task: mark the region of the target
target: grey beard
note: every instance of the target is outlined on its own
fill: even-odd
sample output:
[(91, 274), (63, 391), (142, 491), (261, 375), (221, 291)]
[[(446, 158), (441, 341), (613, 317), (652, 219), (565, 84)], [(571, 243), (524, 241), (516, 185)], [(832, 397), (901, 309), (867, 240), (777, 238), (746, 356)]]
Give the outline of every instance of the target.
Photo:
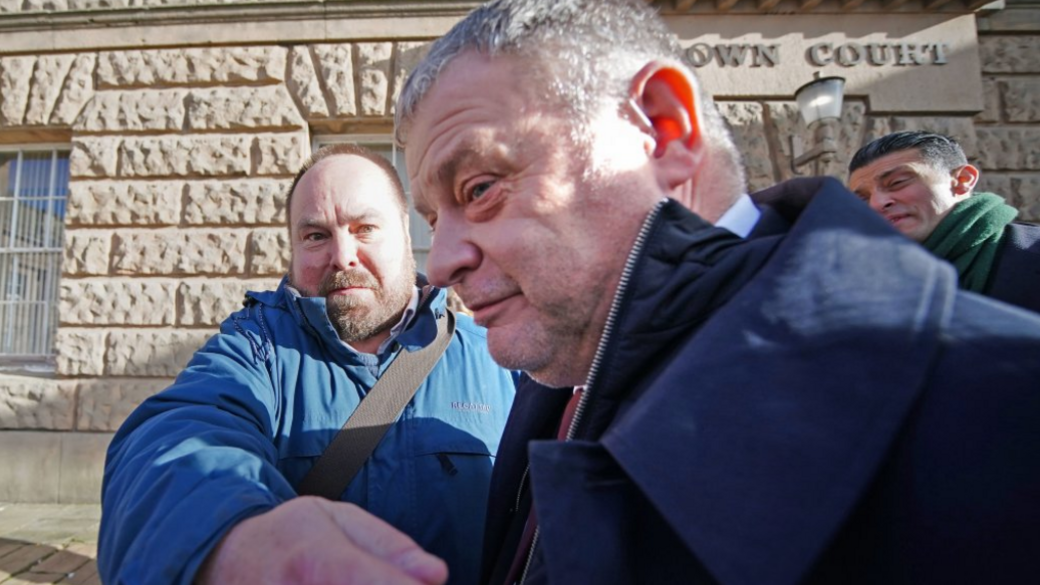
[[(399, 321), (411, 298), (414, 284), (414, 261), (411, 261), (411, 271), (402, 271), (402, 278), (394, 282), (388, 282), (381, 288), (375, 278), (365, 271), (357, 270), (334, 273), (323, 279), (319, 286), (318, 295), (326, 297), (326, 310), (330, 320), (343, 342), (351, 343), (365, 340), (389, 330)], [(374, 303), (365, 303), (354, 297), (328, 296), (331, 291), (346, 287), (364, 287), (372, 289), (375, 294)]]

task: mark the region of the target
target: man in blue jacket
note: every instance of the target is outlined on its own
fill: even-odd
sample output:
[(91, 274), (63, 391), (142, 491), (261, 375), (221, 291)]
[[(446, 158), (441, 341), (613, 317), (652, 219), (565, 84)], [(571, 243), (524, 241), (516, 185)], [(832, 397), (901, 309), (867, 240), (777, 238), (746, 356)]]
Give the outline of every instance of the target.
[(1035, 581), (1040, 519), (1040, 316), (958, 289), (955, 270), (897, 232), (832, 178), (793, 181), (755, 195), (761, 212), (746, 240), (711, 224), (740, 199), (743, 187), (731, 140), (682, 57), (682, 50), (643, 0), (496, 0), (477, 9), (432, 46), (403, 89), (396, 109), (415, 204), (436, 230), (427, 264), (432, 283), (453, 286), (488, 331), (489, 350), (500, 365), (526, 371), (536, 382), (520, 387), (502, 441), (492, 482), (482, 580), (492, 583), (770, 583), (1014, 583)]
[(849, 165), (849, 187), (904, 235), (920, 243), (935, 255), (954, 264), (963, 288), (1040, 313), (1040, 226), (1013, 221), (1019, 213), (996, 194), (974, 191), (981, 172), (968, 161), (960, 145), (948, 136), (924, 131), (904, 131), (886, 135), (871, 142), (857, 151)]
[(398, 354), (426, 347), (436, 336), (436, 319), (446, 311), (446, 292), (418, 280), (409, 244), (405, 193), (393, 168), (378, 155), (353, 146), (335, 146), (317, 152), (295, 178), (287, 203), (292, 254), (290, 273), (275, 292), (248, 293), (244, 308), (227, 319), (167, 390), (145, 401), (116, 433), (108, 453), (102, 495), (103, 512), (99, 546), (99, 570), (104, 582), (114, 584), (352, 583), (365, 581), (374, 572), (389, 572), (392, 583), (443, 583), (446, 561), (451, 583), (475, 583), (493, 456), (515, 392), (512, 374), (494, 364), (487, 352), (485, 330), (458, 314), (455, 335), (441, 358), (337, 503), (297, 495), (296, 488), (350, 415)]

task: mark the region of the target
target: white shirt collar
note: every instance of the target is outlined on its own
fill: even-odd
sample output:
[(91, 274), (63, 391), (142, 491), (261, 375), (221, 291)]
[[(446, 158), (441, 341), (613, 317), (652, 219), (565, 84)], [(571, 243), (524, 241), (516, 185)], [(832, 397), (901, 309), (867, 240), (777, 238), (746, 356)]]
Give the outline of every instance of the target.
[(721, 227), (743, 238), (747, 238), (752, 230), (758, 222), (761, 216), (761, 212), (754, 204), (749, 195), (743, 193), (734, 203), (718, 220), (715, 224), (717, 227)]

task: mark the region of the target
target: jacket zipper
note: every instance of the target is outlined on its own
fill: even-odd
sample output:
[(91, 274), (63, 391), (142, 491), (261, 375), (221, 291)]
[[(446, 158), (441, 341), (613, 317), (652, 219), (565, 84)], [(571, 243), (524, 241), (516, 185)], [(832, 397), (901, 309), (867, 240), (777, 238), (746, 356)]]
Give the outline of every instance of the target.
[[(597, 375), (615, 326), (622, 299), (630, 281), (636, 263), (642, 255), (646, 240), (652, 227), (668, 199), (661, 199), (647, 217), (638, 234), (624, 266), (610, 310), (586, 380), (585, 388), (580, 398), (568, 430), (565, 441), (572, 441), (592, 393), (593, 385), (597, 380)], [(536, 527), (522, 574), (518, 584), (524, 585), (539, 539), (540, 527)], [(529, 464), (522, 477), (526, 478)], [(521, 497), (518, 492), (517, 502)], [(522, 478), (521, 491), (524, 483)]]

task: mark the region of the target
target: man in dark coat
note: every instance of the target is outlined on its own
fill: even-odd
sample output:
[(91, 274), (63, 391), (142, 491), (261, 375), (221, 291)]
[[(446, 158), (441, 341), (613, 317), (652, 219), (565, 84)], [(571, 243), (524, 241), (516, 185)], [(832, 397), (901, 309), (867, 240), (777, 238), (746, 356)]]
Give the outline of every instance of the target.
[(477, 9), (432, 47), (403, 90), (396, 112), (416, 205), (436, 230), (428, 265), (432, 282), (453, 286), (488, 331), (488, 346), (497, 362), (532, 377), (518, 392), (499, 452), (491, 487), (483, 578), (492, 583), (886, 583), (1017, 582), (1033, 578), (1040, 546), (1040, 433), (1040, 317), (958, 289), (955, 270), (896, 232), (833, 179), (794, 181), (757, 195), (761, 215), (747, 240), (712, 225), (743, 197), (740, 161), (713, 105), (701, 92), (674, 39), (641, 0), (499, 0)]
[(862, 147), (854, 156), (849, 166), (849, 187), (901, 232), (921, 244), (937, 256), (954, 264), (963, 288), (1035, 311), (1040, 311), (1040, 226), (1013, 221), (1019, 213), (996, 194), (974, 191), (980, 174), (978, 169), (969, 163), (960, 145), (950, 137), (930, 132), (904, 131), (883, 136)]

